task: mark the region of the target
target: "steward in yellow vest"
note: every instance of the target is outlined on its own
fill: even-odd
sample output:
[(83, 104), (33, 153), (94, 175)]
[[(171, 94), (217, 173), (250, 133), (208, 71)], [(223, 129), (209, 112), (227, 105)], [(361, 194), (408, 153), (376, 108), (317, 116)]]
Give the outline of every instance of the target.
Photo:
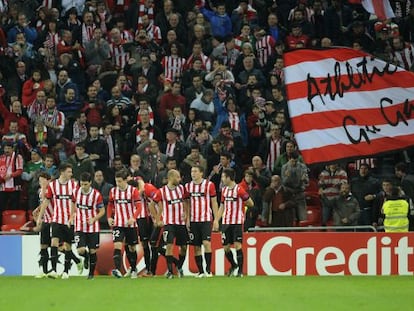
[(406, 199), (402, 198), (399, 194), (399, 187), (393, 187), (391, 197), (385, 201), (382, 207), (383, 214), (385, 215), (384, 226), (385, 232), (408, 232), (409, 226), (408, 214), (409, 210), (409, 204)]

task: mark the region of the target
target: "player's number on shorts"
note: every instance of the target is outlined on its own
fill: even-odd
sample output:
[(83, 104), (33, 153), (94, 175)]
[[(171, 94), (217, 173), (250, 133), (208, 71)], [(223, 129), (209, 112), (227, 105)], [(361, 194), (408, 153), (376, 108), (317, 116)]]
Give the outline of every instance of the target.
[(74, 240), (77, 245), (80, 241), (80, 236), (79, 235), (75, 235)]
[(120, 237), (120, 230), (113, 230), (112, 234), (113, 236), (113, 240), (115, 240), (115, 239)]
[(168, 231), (163, 231), (163, 238), (164, 242), (167, 242), (168, 235)]

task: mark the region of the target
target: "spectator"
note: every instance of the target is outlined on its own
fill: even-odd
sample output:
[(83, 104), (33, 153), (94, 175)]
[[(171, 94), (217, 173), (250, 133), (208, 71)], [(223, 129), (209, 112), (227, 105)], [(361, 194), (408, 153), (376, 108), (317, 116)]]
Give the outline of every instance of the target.
[(146, 166), (142, 164), (141, 157), (137, 154), (131, 154), (129, 164), (128, 171), (131, 177), (140, 177), (145, 181), (149, 180), (148, 179), (148, 174), (149, 172)]
[(0, 115), (3, 120), (3, 133), (5, 134), (9, 128), (11, 122), (17, 122), (17, 130), (22, 133), (28, 134), (29, 130), (29, 123), (24, 113), (23, 115), (21, 102), (17, 100), (13, 101), (11, 105), (11, 110), (7, 109), (2, 99), (0, 97)]
[[(23, 172), (23, 166), (24, 164), (23, 157), (15, 151), (14, 152), (13, 142), (3, 140), (3, 153), (0, 157), (0, 193), (1, 211), (8, 209), (18, 209), (19, 205), (20, 196), (21, 190), (21, 176)], [(1, 213), (0, 214), (0, 224), (1, 222)]]
[(305, 164), (299, 162), (299, 154), (295, 151), (291, 153), (291, 158), (287, 163), (282, 166), (281, 171), (282, 184), (292, 192), (292, 200), (294, 201), (296, 210), (296, 218), (299, 222), (307, 219), (306, 208), (305, 193), (305, 189), (309, 182), (308, 170)]
[(270, 225), (272, 227), (290, 227), (294, 225), (295, 217), (295, 204), (292, 198), (292, 193), (284, 186), (282, 184), (280, 176), (274, 174), (271, 178), (271, 182), (269, 186), (265, 189), (263, 196), (263, 206), (259, 224), (262, 226)]
[(253, 170), (247, 169), (249, 170), (245, 170), (243, 178), (239, 184), (249, 195), (252, 199), (255, 205), (245, 210), (244, 231), (248, 231), (249, 228), (255, 228), (257, 218), (261, 211), (261, 201), (262, 190), (256, 180), (254, 174)]
[(216, 117), (215, 105), (213, 104), (214, 91), (210, 89), (207, 89), (203, 94), (201, 98), (197, 98), (192, 101), (189, 107), (195, 109), (198, 116), (207, 126), (208, 127), (210, 127), (214, 125)]
[[(358, 201), (353, 195), (350, 191), (350, 185), (346, 183), (340, 184), (339, 196), (336, 197), (328, 201), (325, 194), (322, 195), (322, 199), (325, 206), (327, 206), (333, 210), (333, 218), (334, 226), (354, 226), (358, 224), (360, 209)], [(347, 231), (345, 230), (337, 230), (340, 231)]]
[(227, 36), (231, 36), (233, 32), (232, 27), (232, 23), (230, 18), (226, 12), (226, 5), (223, 3), (218, 3), (214, 11), (208, 10), (203, 6), (199, 8), (200, 11), (204, 16), (209, 21), (211, 26), (212, 34), (215, 38), (222, 39)]
[(182, 163), (180, 164), (179, 169), (180, 172), (182, 177), (182, 182), (185, 183), (189, 182), (192, 180), (191, 175), (191, 168), (195, 166), (199, 166), (203, 168), (203, 171), (206, 171), (207, 167), (207, 161), (204, 157), (200, 152), (200, 147), (197, 145), (192, 145), (190, 148), (190, 154), (186, 156), (186, 157)]
[(148, 175), (148, 182), (155, 183), (158, 175), (164, 168), (165, 164), (167, 161), (167, 155), (161, 152), (159, 146), (159, 141), (151, 139), (146, 142), (141, 144), (137, 149), (137, 153), (141, 156), (143, 162), (146, 166), (149, 172)]
[[(319, 189), (319, 194), (325, 198), (324, 202), (329, 202), (333, 200), (337, 199), (340, 194), (340, 188), (342, 184), (348, 182), (347, 177), (347, 173), (342, 169), (341, 169), (337, 163), (327, 166), (319, 175), (319, 179), (318, 183)], [(326, 225), (328, 221), (332, 216), (332, 205), (322, 203), (322, 225)]]
[(109, 199), (109, 192), (113, 185), (105, 181), (103, 172), (99, 170), (97, 170), (94, 175), (94, 179), (92, 183), (92, 187), (97, 190), (101, 193), (103, 199), (103, 203), (105, 207), (105, 215), (101, 218), (100, 219), (100, 223), (101, 229), (109, 229), (109, 228), (106, 215), (106, 209)]
[[(283, 149), (285, 150), (280, 156), (276, 158), (276, 161), (274, 165), (274, 169), (273, 172), (277, 174), (277, 173), (281, 171), (281, 167), (289, 161), (292, 157), (294, 153), (297, 153), (295, 143), (292, 141), (287, 141), (285, 144)], [(298, 155), (298, 160), (299, 162), (303, 162), (302, 156)]]
[(104, 140), (99, 137), (99, 127), (92, 124), (89, 128), (89, 137), (85, 140), (86, 150), (84, 150), (88, 153), (91, 161), (95, 170), (99, 170), (103, 171), (107, 168), (109, 155), (108, 146)]
[(24, 33), (26, 38), (29, 43), (33, 44), (37, 37), (37, 33), (35, 28), (29, 26), (29, 22), (26, 17), (27, 16), (23, 13), (19, 13), (18, 16), (17, 20), (17, 24), (9, 30), (7, 34), (8, 42), (12, 43), (16, 42), (16, 38), (18, 33)]
[(90, 173), (93, 177), (94, 171), (94, 170), (90, 155), (85, 152), (85, 146), (86, 146), (85, 142), (81, 142), (77, 144), (76, 145), (75, 150), (75, 154), (69, 157), (67, 161), (68, 163), (72, 165), (73, 171), (73, 178), (79, 182), (80, 180), (80, 175), (85, 172), (86, 172)]
[(182, 112), (187, 113), (185, 97), (181, 95), (181, 84), (177, 81), (173, 81), (171, 89), (165, 92), (160, 98), (160, 102), (158, 112), (159, 120), (163, 121), (167, 120), (172, 114), (172, 110), (174, 106), (178, 105), (182, 107)]
[(382, 207), (382, 211), (385, 216), (384, 222), (384, 226), (385, 232), (408, 232), (409, 228), (409, 221), (407, 216), (409, 212), (409, 204), (406, 199), (402, 198), (400, 195), (398, 187), (394, 187), (391, 192), (391, 195), (386, 202), (385, 201)]
[(359, 225), (372, 225), (374, 221), (373, 216), (373, 202), (365, 199), (366, 195), (375, 193), (379, 192), (380, 188), (380, 184), (378, 180), (370, 175), (369, 168), (368, 164), (363, 163), (360, 167), (358, 176), (354, 177), (351, 181), (351, 189), (352, 193), (358, 201), (360, 208), (360, 214)]

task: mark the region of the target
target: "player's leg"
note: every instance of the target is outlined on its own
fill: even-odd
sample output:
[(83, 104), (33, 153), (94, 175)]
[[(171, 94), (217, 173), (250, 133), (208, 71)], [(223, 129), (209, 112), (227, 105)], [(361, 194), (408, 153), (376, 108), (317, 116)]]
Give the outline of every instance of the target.
[(231, 266), (227, 273), (225, 274), (228, 276), (232, 276), (237, 267), (237, 265), (234, 259), (234, 257), (230, 247), (233, 242), (233, 235), (231, 229), (231, 225), (223, 225), (222, 230), (222, 243), (225, 254), (226, 259), (228, 260)]
[(129, 249), (129, 257), (127, 257), (130, 264), (131, 270), (131, 278), (136, 278), (137, 276), (136, 266), (137, 264), (137, 259), (136, 246), (138, 243), (138, 236), (136, 228), (125, 228), (125, 243), (128, 245), (125, 247)]
[[(79, 231), (75, 233), (74, 240), (76, 245), (77, 251), (79, 255), (85, 258), (85, 255), (87, 252), (86, 248), (87, 244), (87, 234), (83, 232), (79, 232)], [(79, 274), (81, 275), (83, 271), (84, 265), (84, 263), (81, 264), (79, 261), (79, 264), (77, 264)]]
[(58, 252), (59, 242), (61, 234), (59, 229), (59, 224), (55, 223), (51, 223), (51, 251), (50, 258), (52, 267), (52, 271), (47, 275), (52, 278), (56, 278), (57, 276), (57, 272)]
[(182, 267), (186, 257), (187, 251), (188, 238), (188, 234), (187, 229), (185, 225), (176, 225), (176, 244), (179, 248), (179, 261), (177, 266), (178, 274), (179, 277), (183, 277), (184, 275)]
[(65, 225), (61, 224), (60, 225), (62, 233), (63, 248), (65, 255), (64, 267), (64, 271), (62, 275), (62, 279), (66, 279), (69, 278), (69, 270), (71, 266), (71, 261), (73, 257), (72, 248), (71, 246), (74, 239), (74, 235), (73, 228), (70, 228)]
[(211, 243), (211, 223), (209, 222), (204, 222), (203, 224), (202, 222), (201, 235), (202, 243), (204, 247), (204, 259), (206, 263), (206, 274), (207, 278), (212, 276), (211, 269), (212, 254)]
[(190, 242), (194, 247), (194, 258), (197, 266), (198, 272), (197, 277), (203, 277), (204, 275), (204, 271), (202, 257), (202, 251), (201, 246), (202, 242), (201, 237), (200, 223), (192, 222), (190, 224), (190, 230), (189, 234)]
[(163, 237), (164, 241), (166, 244), (165, 255), (167, 262), (167, 266), (168, 270), (167, 274), (167, 278), (172, 278), (173, 276), (173, 243), (175, 236), (175, 231), (173, 225), (166, 225), (163, 232)]
[(47, 275), (48, 271), (48, 267), (49, 255), (48, 248), (49, 248), (51, 244), (51, 240), (50, 225), (49, 223), (42, 223), (42, 226), (40, 232), (40, 257), (39, 264), (42, 268), (42, 273), (39, 277), (43, 277)]
[(244, 260), (242, 247), (243, 233), (242, 226), (240, 225), (234, 225), (233, 227), (234, 245), (236, 252), (237, 259), (238, 271), (237, 276), (242, 278), (243, 274), (243, 266)]
[(99, 247), (99, 233), (90, 233), (88, 234), (87, 235), (87, 244), (89, 251), (89, 270), (88, 279), (93, 279), (97, 262), (97, 250)]
[(152, 224), (152, 221), (148, 218), (141, 218), (137, 220), (139, 230), (138, 231), (139, 235), (140, 243), (143, 249), (145, 266), (146, 266), (146, 270), (143, 275), (147, 275), (150, 273), (151, 269), (151, 251), (150, 247), (149, 242), (151, 231), (151, 227), (150, 220)]
[(113, 233), (114, 250), (113, 254), (114, 266), (115, 269), (112, 270), (112, 275), (118, 278), (122, 277), (122, 275), (120, 271), (121, 270), (122, 256), (122, 247), (125, 235), (123, 228), (119, 227), (114, 227), (113, 230), (112, 235)]

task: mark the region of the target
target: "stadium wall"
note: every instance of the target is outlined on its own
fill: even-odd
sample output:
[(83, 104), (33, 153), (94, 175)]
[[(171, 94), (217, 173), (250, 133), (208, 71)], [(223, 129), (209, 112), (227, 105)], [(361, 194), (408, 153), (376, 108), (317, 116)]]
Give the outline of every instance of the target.
[[(244, 250), (245, 262), (244, 273), (251, 276), (258, 275), (278, 275), (282, 276), (299, 275), (414, 275), (414, 237), (412, 233), (403, 234), (369, 233), (335, 233), (331, 232), (317, 233), (247, 233), (244, 237)], [(34, 275), (39, 273), (38, 261), (39, 243), (39, 235), (0, 235), (0, 275)], [(113, 247), (111, 234), (101, 234), (101, 247), (98, 254), (97, 274), (105, 275), (110, 273), (113, 266), (112, 255)], [(212, 237), (212, 245), (214, 250), (212, 268), (215, 275), (223, 275), (229, 267), (221, 247), (220, 235), (216, 233)], [(186, 275), (195, 274), (197, 270), (194, 260), (193, 248), (189, 247), (188, 256), (183, 268)], [(138, 272), (145, 268), (142, 249), (138, 247)], [(156, 274), (162, 274), (166, 272), (166, 264), (164, 258), (160, 257)], [(77, 275), (76, 265), (73, 265), (70, 274)], [(124, 255), (124, 268), (128, 267)], [(60, 273), (64, 265), (59, 265)], [(63, 263), (63, 254), (59, 259)]]

